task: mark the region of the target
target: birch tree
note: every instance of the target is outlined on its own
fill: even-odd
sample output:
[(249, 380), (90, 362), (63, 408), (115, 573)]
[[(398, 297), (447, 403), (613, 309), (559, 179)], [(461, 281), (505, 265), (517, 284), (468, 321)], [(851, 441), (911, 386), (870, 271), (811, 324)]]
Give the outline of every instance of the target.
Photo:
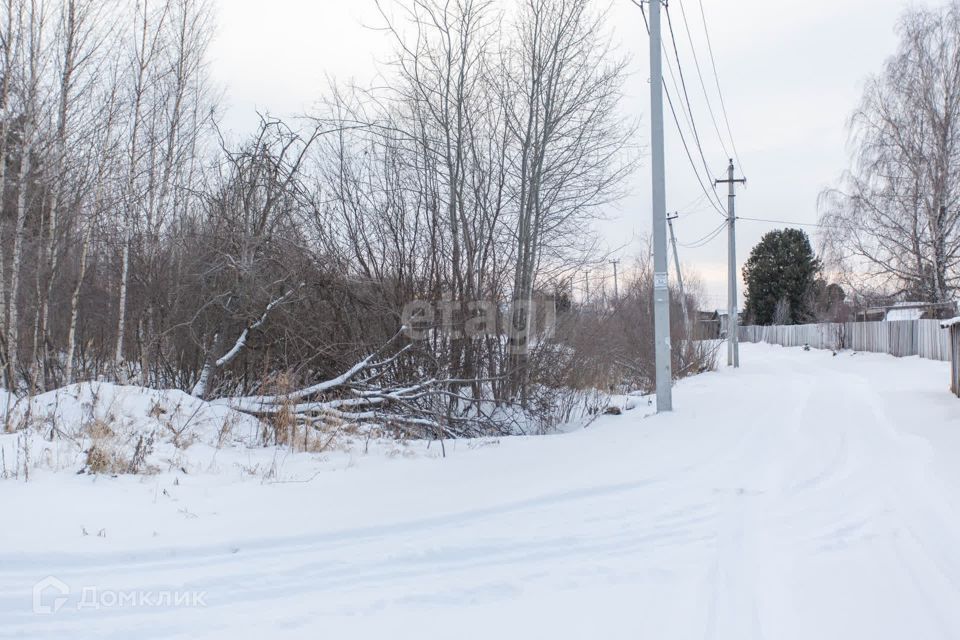
[(144, 0), (141, 5), (138, 1), (133, 21), (135, 26), (129, 46), (129, 67), (128, 112), (127, 175), (123, 194), (122, 209), (120, 217), (121, 241), (120, 276), (118, 286), (118, 308), (115, 338), (114, 363), (121, 380), (126, 378), (124, 363), (125, 357), (124, 349), (127, 326), (128, 297), (130, 281), (131, 255), (134, 227), (138, 216), (143, 206), (140, 184), (143, 177), (145, 158), (149, 156), (149, 150), (144, 150), (146, 119), (157, 106), (148, 102), (155, 83), (155, 63), (162, 46), (163, 27), (168, 17), (169, 3), (164, 1), (151, 4), (150, 0)]
[(81, 294), (90, 264), (90, 256), (95, 240), (95, 233), (99, 231), (102, 221), (113, 206), (110, 202), (111, 194), (116, 198), (117, 190), (113, 184), (121, 166), (118, 158), (123, 147), (117, 132), (119, 117), (119, 75), (115, 64), (100, 69), (107, 81), (99, 90), (95, 101), (101, 119), (95, 121), (100, 125), (94, 129), (93, 144), (87, 147), (82, 159), (87, 161), (84, 166), (95, 168), (84, 173), (84, 179), (79, 180), (84, 195), (80, 200), (74, 231), (81, 238), (74, 278), (70, 290), (63, 382), (68, 385), (76, 381), (74, 376)]
[(33, 161), (38, 141), (38, 130), (44, 98), (41, 94), (43, 89), (42, 78), (46, 64), (48, 51), (45, 35), (47, 17), (45, 4), (40, 0), (30, 0), (18, 13), (18, 23), (23, 43), (24, 72), (19, 78), (18, 96), (20, 104), (20, 134), (18, 166), (16, 186), (15, 223), (11, 261), (7, 319), (8, 370), (7, 377), (11, 388), (19, 388), (17, 370), (21, 364), (22, 339), (20, 314), (22, 277), (24, 269), (24, 246), (26, 239), (26, 221), (29, 213)]
[[(0, 194), (6, 193), (8, 159), (10, 150), (8, 141), (12, 116), (10, 107), (12, 96), (14, 79), (19, 75), (19, 56), (22, 42), (19, 27), (22, 20), (23, 5), (19, 0), (5, 0), (2, 6), (2, 35), (0, 35), (0, 62), (2, 66), (0, 81), (0, 135)], [(6, 252), (4, 226), (0, 222), (0, 306), (0, 317), (9, 323), (7, 296), (5, 258)], [(10, 332), (8, 323), (5, 333), (2, 348), (6, 388), (10, 389), (15, 388), (13, 357), (9, 347)]]
[(60, 8), (59, 21), (54, 44), (57, 80), (54, 96), (55, 107), (52, 140), (44, 174), (47, 197), (44, 233), (36, 273), (37, 299), (32, 366), (37, 366), (40, 359), (47, 384), (52, 383), (54, 358), (49, 348), (54, 342), (50, 335), (50, 310), (54, 286), (60, 274), (60, 267), (75, 221), (68, 211), (63, 211), (66, 199), (76, 202), (79, 197), (78, 173), (82, 171), (81, 148), (91, 143), (96, 120), (102, 113), (91, 108), (94, 92), (98, 86), (103, 56), (110, 45), (111, 18), (103, 12), (110, 5), (99, 0), (66, 0)]
[(894, 295), (927, 302), (943, 302), (952, 299), (957, 287), (960, 258), (960, 3), (955, 1), (940, 9), (914, 9), (907, 12), (899, 24), (900, 45), (896, 54), (885, 63), (882, 73), (868, 81), (861, 105), (851, 120), (851, 141), (855, 154), (853, 166), (838, 187), (821, 195), (821, 211), (825, 245), (835, 259), (857, 271), (861, 286), (882, 286)]

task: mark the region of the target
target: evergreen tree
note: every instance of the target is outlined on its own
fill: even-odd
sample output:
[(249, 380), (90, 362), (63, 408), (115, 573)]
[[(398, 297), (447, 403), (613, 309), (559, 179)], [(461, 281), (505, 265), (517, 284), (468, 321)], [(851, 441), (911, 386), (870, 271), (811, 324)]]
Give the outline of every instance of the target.
[(821, 262), (814, 254), (808, 236), (804, 231), (796, 229), (785, 229), (767, 233), (753, 249), (743, 269), (743, 275), (746, 286), (746, 304), (745, 311), (749, 322), (760, 325), (777, 324), (799, 324), (813, 321), (815, 317), (814, 308), (815, 287), (821, 267)]
[(813, 285), (813, 308), (817, 322), (845, 322), (849, 307), (845, 304), (846, 293), (840, 285), (833, 283), (829, 283), (819, 278)]

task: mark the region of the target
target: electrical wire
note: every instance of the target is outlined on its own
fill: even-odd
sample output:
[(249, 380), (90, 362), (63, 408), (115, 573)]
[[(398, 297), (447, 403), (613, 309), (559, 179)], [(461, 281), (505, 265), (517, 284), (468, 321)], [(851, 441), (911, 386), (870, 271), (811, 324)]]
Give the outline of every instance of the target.
[[(709, 171), (707, 177), (707, 182), (711, 184), (711, 189), (707, 188), (698, 168), (685, 136), (671, 95), (665, 79), (664, 78), (663, 83), (664, 92), (666, 96), (668, 104), (679, 134), (681, 142), (691, 167), (703, 193), (709, 198), (711, 205), (714, 209), (721, 217), (726, 218), (727, 214), (722, 210), (722, 201), (719, 206), (710, 195), (717, 197), (715, 187), (709, 177)], [(631, 2), (640, 8), (647, 33), (650, 33), (649, 23), (643, 6), (636, 0), (631, 0)], [(667, 59), (667, 65), (672, 76), (672, 68), (669, 63), (669, 56)], [(664, 51), (666, 51), (665, 45), (663, 45)]]
[(808, 227), (822, 229), (828, 229), (844, 231), (854, 230), (866, 233), (874, 233), (874, 230), (863, 226), (851, 224), (835, 224), (813, 223), (790, 221), (771, 219), (744, 217), (737, 216), (737, 220), (784, 225), (794, 227)]
[[(700, 171), (686, 143), (686, 139), (679, 121), (671, 93), (664, 76), (664, 90), (679, 134), (684, 144), (688, 159), (704, 191), (711, 200), (710, 203), (721, 217), (727, 216), (722, 200), (717, 192), (702, 146), (686, 87), (685, 79), (677, 51), (675, 40), (673, 40), (673, 50), (677, 63), (677, 72), (675, 72), (671, 61), (671, 57), (665, 41), (661, 40), (661, 48), (664, 54), (663, 62), (673, 86), (675, 94), (678, 98), (681, 113), (688, 129), (692, 134), (705, 174), (704, 180), (700, 180)], [(644, 14), (645, 25), (649, 34), (649, 26), (646, 22), (646, 15)], [(685, 100), (680, 100), (681, 93)], [(708, 184), (709, 190), (703, 187)]]
[[(702, 177), (696, 161), (688, 143), (679, 119), (667, 81), (665, 76), (663, 83), (665, 96), (689, 163), (697, 179), (704, 197), (708, 200), (713, 210), (723, 217), (727, 216), (722, 201), (717, 193), (715, 185), (704, 160), (702, 150), (699, 152), (706, 171), (706, 176)], [(680, 85), (668, 56), (663, 60), (677, 96), (681, 95)], [(689, 130), (696, 132), (696, 128), (693, 122), (692, 117), (680, 102), (680, 112)], [(664, 44), (663, 50), (665, 55), (670, 56)]]
[(746, 172), (738, 152), (732, 132), (717, 70), (716, 60), (712, 46), (712, 41), (710, 34), (703, 4), (703, 0), (698, 0), (705, 34), (708, 46), (709, 55), (722, 111), (729, 139), (738, 165), (742, 174)]
[(691, 243), (676, 243), (680, 246), (689, 249), (696, 249), (704, 246), (712, 241), (721, 234), (723, 230), (727, 227), (727, 222), (725, 221), (712, 230), (705, 236)]
[[(665, 12), (667, 19), (668, 29), (674, 55), (677, 65), (683, 96), (689, 116), (695, 143), (705, 170), (707, 176), (711, 176), (711, 172), (705, 156), (700, 136), (697, 128), (687, 87), (677, 44), (670, 11), (669, 6), (665, 6)], [(711, 187), (715, 197), (720, 201), (717, 193), (715, 184), (711, 180)]]
[(819, 223), (808, 223), (788, 221), (771, 219), (767, 219), (737, 216), (737, 220), (777, 224), (781, 224), (795, 226), (802, 226), (822, 228), (831, 228), (830, 225), (826, 225)]
[(713, 203), (711, 202), (706, 202), (708, 198), (708, 194), (702, 192), (698, 197), (693, 200), (674, 210), (679, 215), (684, 217), (695, 214), (714, 209), (711, 207), (704, 207), (700, 205), (708, 205)]
[(704, 79), (702, 70), (697, 53), (697, 49), (694, 43), (690, 26), (682, 0), (677, 0), (680, 8), (683, 23), (695, 65), (699, 81), (710, 117), (722, 149), (726, 158), (731, 157), (726, 145), (717, 120)]

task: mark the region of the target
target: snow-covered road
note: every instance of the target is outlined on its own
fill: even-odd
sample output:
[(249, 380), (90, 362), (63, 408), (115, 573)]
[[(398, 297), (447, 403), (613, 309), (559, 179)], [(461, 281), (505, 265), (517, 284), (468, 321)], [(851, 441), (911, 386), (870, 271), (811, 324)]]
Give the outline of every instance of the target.
[[(0, 482), (0, 637), (143, 638), (421, 638), (883, 639), (960, 638), (960, 401), (948, 394), (948, 364), (867, 354), (851, 355), (744, 344), (743, 369), (700, 376), (677, 386), (675, 415), (645, 418), (637, 411), (603, 419), (584, 431), (554, 436), (457, 445), (447, 457), (358, 457), (350, 463), (329, 461), (310, 482), (271, 484), (206, 475), (100, 479), (49, 474), (24, 483)], [(47, 575), (58, 579), (39, 598), (43, 608), (68, 588), (57, 613), (34, 613), (33, 586)]]

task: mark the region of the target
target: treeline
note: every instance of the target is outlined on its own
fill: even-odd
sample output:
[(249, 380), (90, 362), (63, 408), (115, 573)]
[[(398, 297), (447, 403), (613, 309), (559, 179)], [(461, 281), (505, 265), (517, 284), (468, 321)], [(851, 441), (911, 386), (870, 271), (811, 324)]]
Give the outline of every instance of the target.
[(0, 231), (3, 334), (2, 353), (6, 386), (15, 390), (47, 388), (77, 379), (105, 376), (127, 379), (134, 373), (146, 382), (157, 382), (177, 368), (166, 337), (171, 328), (170, 310), (181, 304), (176, 284), (184, 256), (179, 238), (204, 209), (205, 160), (212, 103), (204, 67), (211, 17), (207, 6), (193, 0), (180, 0), (147, 4), (78, 0), (48, 3), (41, 0), (4, 0), (0, 20), (0, 178), (4, 195)]
[[(199, 396), (240, 396), (251, 411), (279, 412), (278, 398), (295, 398), (298, 416), (404, 421), (408, 428), (442, 425), (453, 435), (503, 428), (503, 408), (554, 411), (557, 391), (624, 383), (648, 384), (646, 358), (652, 358), (652, 337), (582, 341), (583, 335), (622, 330), (624, 313), (650, 314), (642, 268), (622, 299), (587, 311), (573, 299), (571, 280), (583, 266), (603, 259), (590, 223), (621, 193), (637, 159), (632, 125), (617, 108), (627, 67), (611, 48), (601, 15), (585, 0), (525, 0), (503, 14), (494, 2), (414, 0), (383, 5), (382, 18), (395, 50), (380, 82), (365, 88), (332, 86), (317, 114), (288, 122), (264, 116), (256, 133), (234, 144), (216, 126), (216, 101), (205, 63), (213, 16), (207, 0), (157, 0), (150, 2), (1, 0), (0, 123), (2, 361), (6, 387), (30, 393), (90, 378), (187, 389)], [(678, 369), (694, 370), (682, 342), (678, 325)], [(477, 300), (497, 310), (479, 330)]]

